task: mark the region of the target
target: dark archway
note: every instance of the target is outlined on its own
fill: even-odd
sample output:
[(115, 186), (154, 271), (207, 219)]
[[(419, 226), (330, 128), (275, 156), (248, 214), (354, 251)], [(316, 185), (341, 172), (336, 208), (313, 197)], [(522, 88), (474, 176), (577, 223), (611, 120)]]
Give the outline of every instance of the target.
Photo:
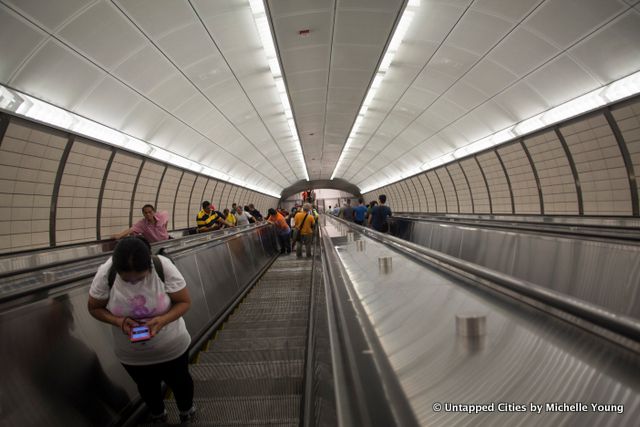
[(307, 189), (334, 189), (343, 191), (352, 194), (356, 197), (361, 197), (360, 189), (353, 184), (341, 179), (334, 179), (332, 180), (320, 180), (306, 181), (302, 180), (283, 190), (281, 194), (281, 200), (287, 200), (292, 194), (300, 193)]

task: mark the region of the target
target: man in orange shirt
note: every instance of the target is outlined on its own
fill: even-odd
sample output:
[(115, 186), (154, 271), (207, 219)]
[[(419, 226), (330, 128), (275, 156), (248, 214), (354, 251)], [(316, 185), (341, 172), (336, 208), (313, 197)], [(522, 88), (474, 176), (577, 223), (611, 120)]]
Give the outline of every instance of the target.
[(275, 225), (277, 234), (281, 249), (280, 252), (282, 254), (287, 253), (291, 253), (290, 232), (290, 228), (285, 219), (284, 216), (271, 207), (268, 211), (267, 221)]
[(296, 245), (296, 255), (299, 259), (302, 255), (302, 245), (304, 244), (306, 248), (306, 253), (307, 257), (311, 257), (311, 245), (313, 234), (313, 229), (315, 222), (314, 217), (311, 212), (312, 208), (309, 203), (305, 203), (300, 211), (296, 214), (294, 219), (296, 228), (299, 235), (300, 244)]

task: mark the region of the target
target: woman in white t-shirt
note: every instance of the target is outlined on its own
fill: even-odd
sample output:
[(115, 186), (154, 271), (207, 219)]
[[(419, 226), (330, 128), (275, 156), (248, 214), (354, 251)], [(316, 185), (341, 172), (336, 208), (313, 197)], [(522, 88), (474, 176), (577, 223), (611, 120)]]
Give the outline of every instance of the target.
[[(189, 309), (191, 302), (184, 278), (173, 263), (166, 258), (158, 255), (164, 276), (164, 283), (153, 265), (149, 242), (139, 237), (128, 237), (118, 243), (111, 258), (100, 266), (90, 288), (88, 308), (91, 315), (101, 321), (112, 325), (115, 354), (137, 385), (141, 396), (150, 410), (152, 421), (163, 422), (168, 418), (160, 388), (163, 380), (173, 390), (182, 421), (190, 420), (195, 412), (193, 404), (193, 382), (188, 369), (188, 349), (191, 339), (182, 317)], [(132, 328), (143, 325), (149, 328), (150, 339), (138, 341), (132, 340)], [(114, 269), (116, 274), (111, 287), (109, 283), (109, 274)]]

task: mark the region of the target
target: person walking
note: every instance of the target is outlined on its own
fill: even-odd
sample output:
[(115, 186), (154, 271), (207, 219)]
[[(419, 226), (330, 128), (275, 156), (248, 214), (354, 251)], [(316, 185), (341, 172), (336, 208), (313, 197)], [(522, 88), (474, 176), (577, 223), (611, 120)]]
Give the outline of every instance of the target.
[(302, 257), (302, 245), (304, 245), (306, 249), (306, 253), (307, 257), (311, 257), (311, 244), (313, 236), (313, 229), (315, 222), (314, 218), (311, 212), (312, 207), (309, 203), (305, 203), (300, 211), (295, 216), (295, 226), (297, 239), (296, 252), (297, 259), (298, 258)]
[(385, 233), (389, 231), (389, 224), (387, 220), (388, 217), (392, 216), (392, 212), (390, 208), (385, 204), (387, 199), (385, 194), (381, 194), (379, 197), (379, 204), (373, 207), (369, 219), (369, 223), (372, 228), (377, 231)]
[[(191, 301), (185, 280), (174, 264), (163, 256), (152, 256), (149, 243), (141, 237), (128, 237), (118, 243), (111, 258), (99, 267), (89, 290), (88, 311), (97, 320), (111, 325), (115, 355), (137, 385), (140, 395), (151, 412), (151, 422), (166, 422), (167, 416), (161, 386), (163, 381), (173, 390), (182, 421), (189, 421), (194, 415), (193, 394), (194, 386), (188, 367), (188, 350), (191, 340), (182, 316), (190, 309)], [(133, 333), (135, 327), (144, 326), (149, 330), (143, 340), (138, 341)]]

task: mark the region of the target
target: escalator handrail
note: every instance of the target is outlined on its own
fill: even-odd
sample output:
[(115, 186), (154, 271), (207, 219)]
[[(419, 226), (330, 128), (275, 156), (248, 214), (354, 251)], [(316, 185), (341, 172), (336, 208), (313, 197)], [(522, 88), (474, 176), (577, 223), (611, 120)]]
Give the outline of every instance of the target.
[(506, 230), (523, 231), (538, 233), (558, 234), (562, 235), (603, 239), (622, 240), (630, 242), (640, 243), (640, 233), (638, 229), (622, 227), (604, 226), (577, 224), (557, 224), (541, 223), (526, 221), (516, 221), (463, 218), (451, 218), (428, 216), (413, 215), (405, 213), (399, 213), (390, 218), (391, 220), (398, 219), (455, 225), (477, 227), (483, 227)]
[[(48, 269), (52, 269), (71, 264), (97, 259), (112, 254), (112, 249), (95, 254), (67, 259), (46, 264), (15, 270), (0, 272), (0, 279), (8, 277), (26, 274)], [(203, 234), (186, 235), (182, 237), (151, 243), (152, 249), (155, 253), (162, 249), (166, 249), (173, 246), (180, 245), (184, 242), (188, 242), (192, 240), (201, 240), (208, 241), (213, 240), (205, 238), (215, 234), (217, 238), (226, 235), (230, 229), (223, 229)], [(33, 255), (35, 256), (41, 253), (60, 251), (73, 248), (73, 246), (69, 247), (59, 247), (43, 249), (38, 251), (34, 251)], [(110, 240), (98, 241), (85, 244), (87, 246), (114, 244), (118, 241)], [(234, 228), (234, 229), (241, 230), (245, 228), (252, 228), (263, 223), (259, 223)], [(8, 254), (3, 258), (10, 258), (10, 254)], [(82, 244), (74, 245), (82, 248)]]
[[(37, 287), (28, 287), (24, 289), (20, 289), (0, 295), (0, 304), (30, 295), (59, 288), (85, 279), (92, 278), (95, 274), (95, 269), (88, 272), (70, 276), (44, 283)], [(192, 245), (181, 246), (179, 251), (194, 249), (192, 248), (215, 243), (221, 243), (232, 239), (239, 234), (270, 225), (270, 223), (252, 224), (248, 226), (239, 227), (232, 232), (221, 233), (211, 238), (212, 232), (207, 235), (209, 238)], [(93, 260), (97, 261), (109, 259), (113, 251), (111, 251), (84, 258), (77, 258), (69, 262), (64, 261), (54, 265), (57, 267), (65, 266), (81, 265)], [(179, 245), (183, 239), (173, 239), (168, 241), (160, 242), (152, 248), (154, 250), (158, 247), (163, 248), (175, 245), (176, 240)], [(46, 265), (48, 266), (31, 271), (32, 275), (54, 268), (52, 264)], [(169, 254), (174, 256), (178, 251)], [(175, 242), (165, 246), (168, 242)]]
[[(418, 426), (419, 424), (404, 392), (373, 327), (369, 322), (366, 312), (361, 304), (325, 230), (321, 228), (322, 237), (321, 241), (324, 283), (326, 296), (332, 362), (338, 425), (379, 425)], [(361, 334), (368, 347), (372, 367), (355, 359), (363, 352), (356, 348), (354, 343), (359, 337), (352, 333)], [(344, 290), (342, 297), (339, 289)]]

